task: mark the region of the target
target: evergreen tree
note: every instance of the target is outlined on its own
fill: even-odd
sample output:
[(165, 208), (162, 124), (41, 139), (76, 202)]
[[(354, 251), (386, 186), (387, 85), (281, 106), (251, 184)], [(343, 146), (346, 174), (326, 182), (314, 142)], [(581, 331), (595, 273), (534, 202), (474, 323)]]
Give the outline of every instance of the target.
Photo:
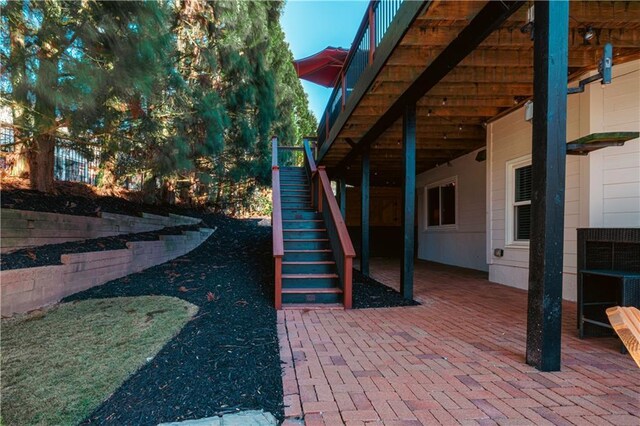
[(270, 134), (276, 134), (287, 144), (299, 143), (303, 135), (315, 133), (316, 123), (292, 64), (293, 59), (278, 20), (282, 11), (283, 2), (179, 0), (169, 2), (23, 1), (5, 3), (2, 13), (2, 40), (0, 48), (10, 76), (8, 96), (13, 112), (18, 142), (26, 147), (30, 165), (32, 187), (50, 192), (53, 178), (53, 149), (57, 135), (64, 134), (77, 142), (78, 147), (95, 144), (100, 146), (103, 172), (102, 185), (118, 185), (133, 174), (143, 173), (147, 178), (145, 188), (150, 198), (157, 198), (160, 183), (165, 196), (176, 189), (182, 201), (208, 203), (221, 210), (235, 211), (248, 206), (256, 189), (270, 184)]
[(166, 39), (166, 18), (159, 3), (149, 2), (47, 1), (26, 1), (20, 2), (9, 1), (3, 6), (2, 32), (11, 32), (8, 38), (12, 40), (7, 57), (3, 48), (3, 62), (6, 61), (12, 84), (10, 101), (16, 117), (18, 143), (23, 145), (28, 159), (31, 188), (50, 193), (53, 189), (55, 137), (65, 132), (87, 141), (96, 133), (108, 133), (120, 127), (115, 117), (126, 111), (126, 101), (148, 93), (156, 76), (160, 71)]

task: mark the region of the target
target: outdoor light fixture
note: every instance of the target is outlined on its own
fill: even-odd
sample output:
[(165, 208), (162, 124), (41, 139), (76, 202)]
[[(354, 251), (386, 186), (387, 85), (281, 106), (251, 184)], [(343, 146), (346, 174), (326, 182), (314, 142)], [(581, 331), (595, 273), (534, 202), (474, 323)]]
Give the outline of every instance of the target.
[(603, 47), (603, 55), (598, 67), (598, 73), (579, 81), (578, 83), (578, 87), (572, 87), (568, 89), (568, 94), (580, 93), (584, 92), (586, 85), (596, 81), (600, 80), (602, 85), (606, 85), (611, 83), (612, 77), (613, 55), (613, 47), (611, 43), (606, 43)]
[(458, 130), (461, 131), (463, 130), (463, 126), (461, 124), (458, 126)]
[(521, 33), (525, 34), (528, 33), (533, 33), (534, 22), (528, 22), (527, 23), (523, 25), (520, 29)]
[(586, 30), (585, 30), (583, 38), (587, 41), (591, 40), (594, 37), (595, 33), (592, 27), (591, 26), (587, 26)]
[(433, 110), (429, 109), (427, 115), (429, 118), (431, 115), (432, 111)]
[(527, 21), (520, 29), (521, 33), (525, 34), (528, 33), (530, 34), (530, 39), (533, 40), (534, 38), (534, 6), (532, 5), (527, 11)]
[(443, 106), (446, 105), (447, 101), (447, 99), (445, 96), (442, 101), (442, 104)]
[(579, 30), (582, 34), (584, 45), (590, 45), (590, 40), (592, 40), (596, 34), (592, 26), (590, 25), (589, 25), (584, 29)]
[(443, 139), (447, 140), (445, 139), (447, 139), (447, 135), (445, 132), (443, 135)]

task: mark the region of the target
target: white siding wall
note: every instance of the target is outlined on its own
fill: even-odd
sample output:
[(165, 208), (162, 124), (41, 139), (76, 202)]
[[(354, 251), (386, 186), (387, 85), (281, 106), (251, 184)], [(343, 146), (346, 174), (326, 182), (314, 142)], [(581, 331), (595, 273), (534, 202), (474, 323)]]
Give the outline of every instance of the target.
[[(626, 146), (599, 150), (586, 157), (568, 156), (566, 175), (564, 251), (564, 279), (563, 298), (571, 300), (576, 300), (576, 228), (583, 226), (627, 227), (640, 225), (640, 144), (637, 140), (627, 142)], [(487, 128), (487, 202), (488, 208), (487, 229), (488, 235), (486, 255), (489, 266), (489, 277), (491, 281), (525, 289), (528, 285), (528, 247), (516, 247), (507, 245), (505, 236), (506, 180), (506, 162), (530, 154), (531, 150), (531, 123), (524, 121), (524, 109), (519, 109), (489, 124)], [(640, 94), (638, 73), (640, 60), (614, 67), (614, 79), (612, 84), (604, 87), (597, 83), (590, 84), (584, 94), (569, 95), (567, 117), (567, 141), (596, 132), (609, 131), (637, 131), (640, 126)], [(504, 256), (500, 258), (492, 255), (495, 248), (504, 248)]]
[[(428, 171), (417, 176), (418, 200), (418, 258), (463, 267), (486, 271), (488, 270), (485, 254), (486, 236), (486, 207), (485, 195), (486, 191), (485, 178), (486, 161), (482, 162), (475, 161), (478, 150), (450, 162), (451, 167), (444, 165)], [(457, 225), (455, 229), (438, 229), (432, 227), (425, 229), (426, 223), (425, 187), (433, 183), (457, 176)]]
[[(623, 147), (612, 147), (595, 152), (590, 155), (590, 196), (589, 200), (591, 216), (589, 225), (593, 227), (640, 227), (640, 140), (628, 141)], [(640, 60), (614, 67), (613, 82), (610, 86), (593, 85), (590, 89), (591, 115), (589, 122), (592, 132), (606, 132), (636, 130), (640, 129)]]

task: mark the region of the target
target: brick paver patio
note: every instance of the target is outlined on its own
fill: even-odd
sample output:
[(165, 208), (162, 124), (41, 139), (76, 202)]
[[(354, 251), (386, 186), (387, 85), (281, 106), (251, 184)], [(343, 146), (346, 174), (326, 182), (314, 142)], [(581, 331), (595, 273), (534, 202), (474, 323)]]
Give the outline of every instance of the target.
[[(563, 368), (559, 373), (541, 373), (525, 364), (526, 308), (526, 292), (488, 282), (481, 273), (422, 262), (416, 262), (415, 293), (422, 306), (413, 307), (341, 311), (288, 310), (278, 312), (281, 356), (286, 365), (284, 374), (285, 414), (291, 420), (304, 416), (307, 425), (406, 424), (591, 424), (640, 425), (640, 370), (628, 355), (619, 354), (619, 342), (612, 338), (577, 339), (575, 303), (565, 303), (563, 309)], [(388, 285), (397, 285), (399, 278), (398, 260), (374, 259), (371, 266), (372, 276)]]

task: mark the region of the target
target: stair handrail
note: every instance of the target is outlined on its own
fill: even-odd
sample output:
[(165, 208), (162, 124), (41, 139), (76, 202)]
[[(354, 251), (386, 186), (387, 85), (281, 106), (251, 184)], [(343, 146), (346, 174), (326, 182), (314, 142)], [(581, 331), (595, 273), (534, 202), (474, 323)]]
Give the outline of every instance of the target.
[(309, 170), (314, 174), (317, 172), (317, 168), (315, 162), (314, 157), (312, 153), (308, 139), (304, 139), (303, 144), (305, 155), (306, 160), (305, 164), (306, 168), (308, 166)]
[(338, 273), (343, 286), (343, 301), (345, 309), (350, 309), (352, 305), (352, 273), (353, 259), (356, 254), (345, 223), (332, 190), (330, 182), (324, 166), (316, 166), (308, 141), (304, 139), (303, 143), (305, 151), (305, 165), (307, 172), (311, 174), (313, 206), (323, 215), (338, 269)]
[(280, 191), (280, 177), (278, 161), (278, 138), (274, 136), (271, 141), (272, 143), (272, 227), (273, 249), (273, 254), (275, 265), (275, 309), (281, 309), (282, 303), (282, 259), (284, 255), (283, 227), (282, 222), (281, 192)]
[(315, 177), (317, 172), (317, 168), (315, 163), (314, 156), (310, 147), (309, 141), (305, 138), (303, 141), (304, 161), (304, 165), (311, 191), (311, 202), (313, 207), (317, 206), (318, 202), (318, 194)]

